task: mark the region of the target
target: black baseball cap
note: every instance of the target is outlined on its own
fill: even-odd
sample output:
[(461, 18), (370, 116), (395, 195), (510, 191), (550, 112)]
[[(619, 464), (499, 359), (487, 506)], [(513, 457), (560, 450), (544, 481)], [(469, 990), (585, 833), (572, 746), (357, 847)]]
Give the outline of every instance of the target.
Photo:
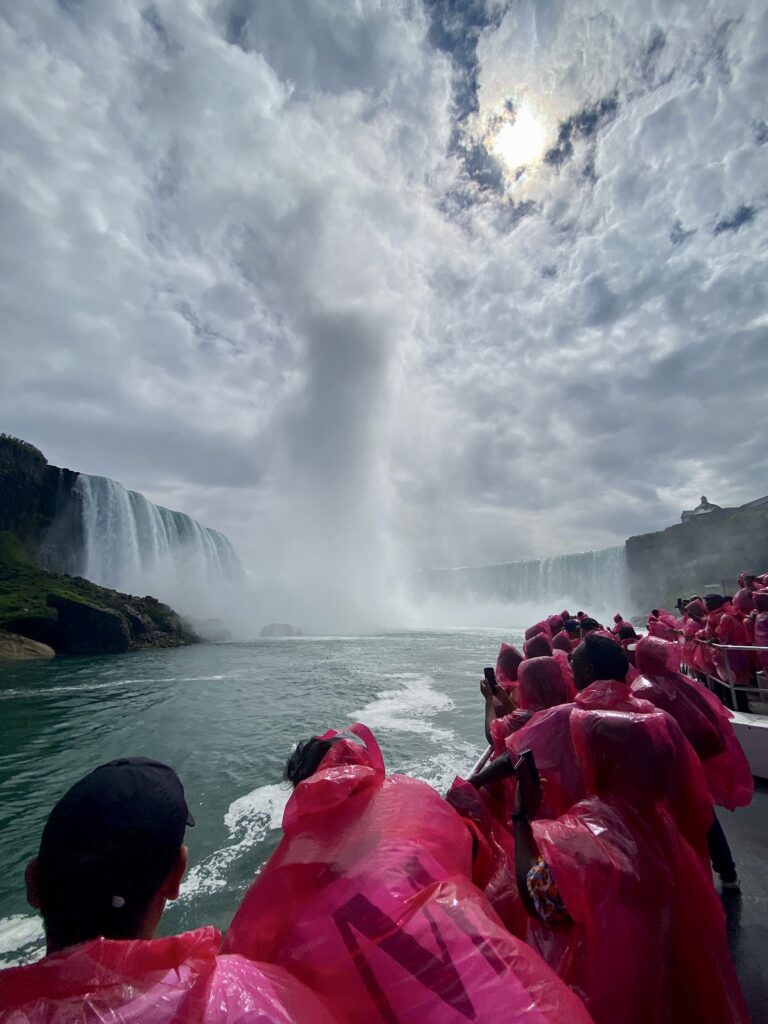
[(176, 849), (181, 846), (186, 827), (196, 824), (187, 804), (182, 783), (171, 767), (145, 757), (131, 757), (112, 761), (98, 767), (75, 784), (55, 805), (44, 828), (40, 845), (40, 858), (54, 857), (59, 860), (88, 851), (95, 852), (100, 844), (129, 831), (145, 833), (159, 846)]

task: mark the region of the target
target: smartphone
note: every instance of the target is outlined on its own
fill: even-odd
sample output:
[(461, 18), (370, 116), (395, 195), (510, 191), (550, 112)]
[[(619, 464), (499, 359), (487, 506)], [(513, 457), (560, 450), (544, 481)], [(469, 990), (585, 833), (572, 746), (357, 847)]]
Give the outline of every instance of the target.
[(534, 755), (532, 749), (524, 749), (521, 753), (514, 766), (515, 774), (519, 775), (521, 770), (528, 773), (533, 781), (537, 790), (539, 799), (541, 798), (541, 783), (539, 774), (537, 769)]
[(498, 687), (498, 683), (496, 679), (494, 667), (484, 667), (484, 676), (490, 688), (492, 693), (495, 693)]

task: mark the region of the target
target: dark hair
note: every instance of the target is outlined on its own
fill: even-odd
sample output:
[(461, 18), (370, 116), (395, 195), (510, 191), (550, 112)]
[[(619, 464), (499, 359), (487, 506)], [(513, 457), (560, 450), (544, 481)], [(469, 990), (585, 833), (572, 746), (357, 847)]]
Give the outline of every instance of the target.
[(707, 594), (704, 598), (704, 602), (707, 606), (711, 605), (715, 609), (722, 607), (725, 603), (725, 598), (718, 594)]
[(324, 739), (317, 737), (313, 737), (307, 740), (298, 742), (286, 763), (283, 778), (295, 787), (301, 782), (313, 775), (337, 738), (335, 737)]
[(589, 635), (583, 640), (582, 645), (585, 649), (585, 656), (592, 665), (596, 679), (624, 681), (629, 669), (629, 662), (624, 652), (616, 641), (610, 638), (596, 635)]
[(135, 939), (151, 901), (178, 859), (180, 848), (163, 843), (143, 829), (132, 827), (111, 832), (102, 839), (79, 851), (65, 856), (41, 848), (37, 863), (37, 883), (41, 911), (49, 944), (64, 948), (102, 936), (109, 939)]
[(620, 639), (628, 639), (637, 637), (637, 633), (632, 625), (628, 624), (620, 627), (618, 635)]
[(564, 624), (564, 628), (567, 632), (572, 633), (578, 633), (580, 629), (580, 624), (578, 620), (574, 619), (568, 619)]
[(594, 619), (589, 617), (585, 617), (587, 618), (582, 619), (580, 624), (580, 628), (582, 631), (587, 630), (597, 630), (601, 628), (600, 624)]
[(660, 613), (658, 609), (652, 609), (651, 614), (658, 617)]

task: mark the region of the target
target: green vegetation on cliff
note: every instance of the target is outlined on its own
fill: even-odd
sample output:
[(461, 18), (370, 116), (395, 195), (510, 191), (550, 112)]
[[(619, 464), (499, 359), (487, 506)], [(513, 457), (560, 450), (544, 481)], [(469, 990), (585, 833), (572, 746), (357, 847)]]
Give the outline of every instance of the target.
[(199, 640), (171, 608), (151, 597), (134, 597), (100, 587), (82, 578), (49, 573), (37, 567), (22, 542), (10, 531), (0, 531), (0, 628), (46, 643), (58, 651), (81, 653), (178, 646)]

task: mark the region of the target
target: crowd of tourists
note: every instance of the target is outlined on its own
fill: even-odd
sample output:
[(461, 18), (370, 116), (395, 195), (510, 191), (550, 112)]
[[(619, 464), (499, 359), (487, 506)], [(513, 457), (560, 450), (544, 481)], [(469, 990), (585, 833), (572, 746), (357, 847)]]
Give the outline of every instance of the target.
[(284, 776), (293, 788), (284, 812), (281, 841), (245, 895), (224, 938), (210, 926), (167, 938), (153, 938), (166, 902), (176, 898), (187, 861), (185, 830), (193, 824), (181, 782), (169, 767), (141, 757), (109, 762), (76, 783), (53, 808), (26, 874), (28, 899), (43, 914), (48, 954), (36, 963), (0, 971), (0, 1020), (3, 1024), (85, 1022), (258, 1022), (262, 1024), (451, 1024), (468, 1021), (556, 1024), (747, 1024), (748, 1014), (728, 949), (724, 913), (714, 876), (727, 898), (738, 899), (737, 869), (713, 807), (743, 808), (754, 794), (752, 774), (732, 727), (732, 712), (696, 676), (748, 683), (765, 664), (765, 651), (733, 651), (725, 665), (722, 644), (768, 646), (768, 578), (744, 576), (732, 600), (714, 594), (679, 602), (679, 615), (654, 609), (643, 634), (617, 613), (608, 629), (586, 613), (556, 613), (526, 629), (522, 649), (506, 643), (480, 683), (489, 751), (468, 779), (457, 777), (447, 795), (410, 776), (387, 773), (377, 740), (364, 724), (302, 740), (288, 759)]

